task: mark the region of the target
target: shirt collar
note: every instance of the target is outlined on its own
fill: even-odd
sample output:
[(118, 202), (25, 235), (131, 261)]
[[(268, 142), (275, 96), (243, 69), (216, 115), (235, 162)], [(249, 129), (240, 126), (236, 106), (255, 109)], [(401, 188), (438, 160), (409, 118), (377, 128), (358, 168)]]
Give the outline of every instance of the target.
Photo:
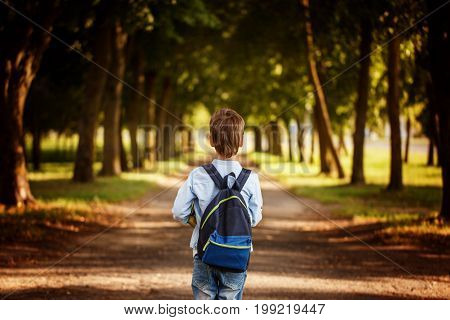
[(237, 168), (241, 168), (241, 164), (236, 160), (225, 160), (215, 159), (212, 161), (213, 165), (218, 166), (224, 167), (231, 166)]

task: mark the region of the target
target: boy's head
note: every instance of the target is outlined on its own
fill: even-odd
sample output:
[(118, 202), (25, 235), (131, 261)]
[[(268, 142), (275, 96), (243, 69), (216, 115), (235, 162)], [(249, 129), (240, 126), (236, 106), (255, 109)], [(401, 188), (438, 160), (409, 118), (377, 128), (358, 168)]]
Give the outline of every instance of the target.
[(213, 114), (210, 121), (210, 140), (211, 146), (215, 148), (216, 152), (221, 156), (225, 158), (230, 158), (237, 154), (239, 147), (242, 147), (245, 122), (243, 118), (235, 111), (227, 108), (222, 108)]

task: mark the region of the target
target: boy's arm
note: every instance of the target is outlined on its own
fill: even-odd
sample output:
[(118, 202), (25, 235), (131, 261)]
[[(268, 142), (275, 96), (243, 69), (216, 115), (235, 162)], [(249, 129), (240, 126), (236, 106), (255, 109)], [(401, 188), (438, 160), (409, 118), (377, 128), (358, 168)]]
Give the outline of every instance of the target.
[(262, 219), (262, 211), (263, 201), (260, 184), (258, 176), (256, 173), (252, 173), (254, 176), (252, 188), (252, 194), (249, 200), (248, 206), (250, 211), (252, 227), (255, 227)]
[(173, 216), (174, 219), (183, 223), (183, 224), (187, 224), (190, 222), (189, 219), (193, 202), (196, 197), (192, 190), (192, 179), (193, 172), (191, 172), (186, 180), (178, 191), (177, 196), (176, 196), (172, 210)]

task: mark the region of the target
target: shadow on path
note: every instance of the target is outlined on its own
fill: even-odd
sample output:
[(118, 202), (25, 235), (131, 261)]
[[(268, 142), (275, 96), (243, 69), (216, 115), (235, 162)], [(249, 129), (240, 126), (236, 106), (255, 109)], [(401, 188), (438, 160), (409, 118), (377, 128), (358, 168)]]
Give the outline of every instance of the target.
[[(254, 231), (254, 248), (244, 297), (252, 299), (374, 299), (421, 298), (450, 298), (450, 252), (436, 252), (429, 249), (411, 246), (387, 246), (373, 241), (373, 233), (381, 227), (377, 224), (356, 224), (348, 220), (336, 220), (337, 223), (372, 245), (381, 253), (391, 259), (410, 272), (406, 272), (384, 257), (323, 218), (312, 212), (267, 180), (261, 177), (264, 197), (264, 220)], [(112, 229), (74, 255), (64, 260), (53, 269), (46, 271), (42, 269), (58, 259), (54, 256), (44, 259), (45, 253), (33, 250), (25, 246), (18, 248), (16, 253), (9, 249), (9, 254), (20, 254), (20, 250), (28, 250), (37, 257), (34, 262), (0, 269), (0, 295), (9, 294), (8, 299), (191, 299), (190, 282), (192, 263), (192, 253), (188, 246), (192, 229), (172, 221), (170, 210), (177, 187), (172, 187), (169, 191), (129, 217), (123, 227)], [(78, 243), (87, 240), (85, 236), (78, 239)], [(172, 178), (166, 185), (171, 185), (176, 178)], [(314, 203), (319, 209), (324, 210), (320, 204)]]

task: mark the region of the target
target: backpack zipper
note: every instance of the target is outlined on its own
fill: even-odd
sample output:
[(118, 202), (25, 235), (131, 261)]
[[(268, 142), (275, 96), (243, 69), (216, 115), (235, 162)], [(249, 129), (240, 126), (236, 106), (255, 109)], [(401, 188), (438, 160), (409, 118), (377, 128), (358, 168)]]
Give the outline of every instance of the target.
[(249, 249), (252, 247), (250, 246), (239, 246), (231, 245), (221, 244), (213, 241), (209, 239), (203, 248), (203, 251), (205, 251), (208, 245), (211, 243), (218, 246), (227, 248), (238, 249)]
[(202, 229), (213, 212), (217, 210), (221, 204), (231, 199), (235, 198), (239, 200), (246, 210), (248, 210), (246, 206), (238, 196), (237, 196), (234, 195), (227, 198), (223, 199), (214, 207), (211, 210), (206, 217), (205, 220), (201, 226), (200, 230), (201, 229)]

